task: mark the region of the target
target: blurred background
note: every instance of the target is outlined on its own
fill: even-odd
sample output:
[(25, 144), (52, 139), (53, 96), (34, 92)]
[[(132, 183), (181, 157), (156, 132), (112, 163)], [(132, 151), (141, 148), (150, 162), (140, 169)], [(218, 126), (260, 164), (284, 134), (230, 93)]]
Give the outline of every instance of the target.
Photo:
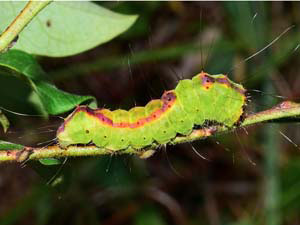
[[(37, 162), (29, 162), (22, 166), (14, 163), (0, 165), (0, 224), (102, 224), (107, 225), (130, 224), (140, 225), (189, 224), (300, 224), (300, 147), (300, 129), (297, 123), (282, 124), (264, 124), (247, 128), (201, 141), (159, 149), (154, 156), (144, 161), (134, 156), (110, 156), (95, 158), (83, 158), (67, 159), (63, 165), (44, 166)], [(58, 87), (70, 93), (96, 96), (100, 107), (129, 109), (137, 105), (142, 106), (152, 99), (159, 98), (165, 90), (173, 89), (179, 80), (190, 78), (202, 70), (212, 74), (226, 73), (233, 80), (244, 85), (251, 97), (247, 107), (248, 113), (265, 109), (281, 101), (278, 95), (296, 101), (300, 96), (299, 55), (300, 33), (299, 29), (300, 17), (298, 2), (112, 2), (96, 2), (101, 5), (116, 12), (139, 15), (137, 22), (125, 33), (109, 42), (94, 49), (75, 56), (62, 58), (39, 58), (40, 63)], [(8, 134), (0, 133), (1, 139), (33, 146), (55, 138), (55, 131), (62, 121), (54, 117), (44, 121), (40, 118), (8, 115), (12, 125)], [(21, 100), (29, 93), (29, 89), (16, 79), (0, 77), (0, 81), (6, 89), (0, 90), (2, 105), (17, 112), (33, 113), (33, 109)], [(14, 85), (21, 93), (18, 99), (11, 99), (10, 90)], [(270, 47), (248, 60), (249, 57), (271, 43)], [(207, 159), (203, 159), (194, 152), (192, 146)], [(290, 31), (280, 36), (290, 26)]]

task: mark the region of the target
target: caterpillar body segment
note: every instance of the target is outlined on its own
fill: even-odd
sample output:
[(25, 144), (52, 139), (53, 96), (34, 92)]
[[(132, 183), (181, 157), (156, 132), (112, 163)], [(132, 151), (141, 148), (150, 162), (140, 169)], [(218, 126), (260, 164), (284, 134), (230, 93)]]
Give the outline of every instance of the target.
[(136, 125), (136, 128), (131, 129), (130, 136), (131, 139), (130, 144), (133, 148), (139, 149), (143, 147), (144, 146), (148, 146), (154, 141), (152, 136), (151, 133), (152, 132), (147, 125), (143, 126), (144, 122), (146, 122), (144, 118), (147, 118), (146, 110), (145, 107), (134, 107), (129, 111), (130, 113), (130, 123)]
[[(91, 133), (92, 140), (94, 144), (100, 147), (109, 146), (109, 143), (112, 143), (112, 135), (111, 131), (112, 119), (112, 113), (110, 110), (106, 109), (101, 109), (93, 111), (86, 107), (82, 108), (82, 105), (77, 108), (79, 112), (81, 109), (86, 110), (88, 110), (89, 114), (93, 115), (97, 118), (95, 121), (96, 127), (95, 125), (94, 130), (92, 134)], [(84, 127), (84, 124), (81, 125)], [(81, 144), (79, 143), (78, 143), (76, 144)]]
[(150, 101), (145, 107), (135, 107), (128, 111), (119, 109), (114, 111), (106, 109), (99, 109), (93, 110), (85, 106), (78, 106), (73, 113), (68, 116), (60, 127), (57, 132), (57, 137), (59, 144), (63, 147), (76, 144), (84, 144), (93, 143), (98, 146), (107, 148), (116, 151), (131, 147), (135, 149), (141, 149), (152, 145), (154, 142), (158, 144), (166, 144), (179, 135), (187, 135), (191, 133), (196, 125), (203, 126), (213, 123), (230, 127), (235, 126), (239, 121), (243, 113), (243, 108), (246, 101), (245, 90), (242, 86), (231, 81), (224, 75), (212, 75), (202, 72), (191, 79), (181, 80), (174, 90), (166, 91), (160, 99)]

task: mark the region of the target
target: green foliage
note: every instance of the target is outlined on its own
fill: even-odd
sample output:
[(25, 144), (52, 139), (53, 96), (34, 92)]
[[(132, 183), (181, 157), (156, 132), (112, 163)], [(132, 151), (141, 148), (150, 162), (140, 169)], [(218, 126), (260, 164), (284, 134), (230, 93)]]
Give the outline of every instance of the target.
[(61, 164), (61, 161), (59, 159), (51, 158), (47, 158), (43, 159), (40, 159), (39, 162), (44, 165), (47, 166), (57, 165)]
[[(118, 14), (104, 8), (92, 2), (78, 2), (75, 4), (71, 2), (54, 1), (43, 10), (42, 10), (24, 30), (20, 35), (14, 49), (22, 50), (32, 54), (56, 57), (70, 56), (90, 49), (100, 44), (107, 42), (127, 30), (136, 20), (137, 16)], [(4, 30), (17, 15), (27, 2), (1, 2), (0, 13), (0, 30)]]
[(21, 149), (25, 146), (18, 144), (16, 144), (0, 140), (0, 150), (10, 150), (17, 149)]
[[(45, 73), (40, 66), (36, 60), (33, 56), (27, 53), (17, 50), (12, 50), (0, 55), (0, 75), (13, 76), (20, 79), (26, 82), (31, 88), (35, 95), (36, 94), (38, 98), (36, 102), (47, 114), (59, 114), (68, 111), (73, 108), (77, 105), (81, 103), (85, 102), (89, 100), (93, 100), (94, 98), (90, 96), (80, 96), (68, 93), (60, 90), (55, 87), (49, 80)], [(19, 95), (19, 92), (11, 92), (12, 95)]]
[(147, 205), (141, 209), (137, 214), (136, 216), (134, 225), (154, 225), (152, 224), (159, 225), (166, 225), (166, 223), (163, 218), (163, 217), (159, 211), (153, 206), (147, 206)]
[[(37, 224), (41, 225), (56, 224), (175, 224), (180, 214), (183, 224), (257, 225), (262, 224), (275, 225), (279, 223), (289, 225), (299, 221), (300, 199), (300, 160), (298, 148), (277, 134), (282, 133), (299, 144), (299, 123), (285, 125), (253, 126), (245, 132), (241, 130), (194, 144), (195, 149), (211, 161), (201, 160), (192, 150), (190, 145), (180, 145), (168, 148), (166, 157), (164, 149), (150, 160), (143, 161), (131, 156), (121, 157), (113, 155), (96, 158), (69, 158), (64, 165), (44, 166), (37, 162), (27, 163), (25, 169), (13, 164), (0, 164), (1, 209), (0, 224)], [(299, 4), (292, 2), (229, 2), (223, 3), (209, 2), (100, 2), (101, 5), (124, 14), (139, 14), (139, 19), (128, 32), (106, 45), (73, 57), (55, 59), (31, 57), (47, 71), (47, 75), (36, 65), (26, 73), (27, 69), (19, 70), (17, 64), (23, 61), (31, 63), (27, 56), (1, 66), (0, 81), (0, 105), (18, 112), (32, 113), (38, 111), (48, 114), (45, 104), (54, 101), (45, 96), (58, 89), (41, 87), (44, 92), (39, 94), (35, 88), (40, 78), (46, 86), (54, 84), (48, 78), (53, 78), (56, 85), (62, 90), (93, 95), (108, 109), (129, 108), (135, 105), (144, 105), (152, 98), (160, 97), (163, 90), (175, 88), (178, 78), (168, 68), (175, 68), (180, 77), (188, 78), (202, 70), (201, 61), (204, 65), (204, 70), (213, 74), (224, 72), (234, 81), (242, 83), (249, 90), (252, 97), (246, 109), (250, 113), (270, 105), (270, 101), (263, 102), (257, 101), (265, 98), (265, 94), (254, 95), (251, 89), (264, 90), (271, 96), (275, 93), (295, 99), (299, 96), (299, 50), (295, 49), (299, 42), (300, 32), (297, 26), (268, 49), (247, 62), (243, 60), (271, 42), (288, 26), (299, 23)], [(19, 140), (20, 133), (30, 133), (35, 128), (35, 136), (49, 140), (53, 138), (39, 132), (42, 125), (29, 117), (12, 119), (10, 114), (5, 113), (11, 123), (10, 130), (2, 139), (33, 145), (40, 141), (31, 137)], [(36, 46), (36, 54), (56, 55), (63, 56), (67, 51), (61, 43), (50, 48), (38, 37), (30, 43), (29, 25), (20, 35), (16, 48), (25, 41), (31, 49)], [(66, 38), (65, 42), (69, 53), (87, 50), (93, 47), (90, 41), (81, 41), (74, 51)], [(1, 18), (10, 10), (3, 5), (22, 4), (2, 2), (0, 6), (0, 29), (4, 30), (10, 21)], [(103, 38), (100, 30), (89, 27), (89, 33), (78, 32), (79, 36)], [(0, 149), (23, 149), (22, 145), (0, 141)], [(65, 100), (58, 98), (52, 109), (64, 107)], [(63, 39), (66, 35), (45, 32), (40, 37), (54, 36)], [(51, 16), (60, 16), (64, 20), (77, 18), (52, 12)], [(45, 21), (40, 20), (44, 32), (55, 27), (48, 27)], [(46, 184), (54, 177), (58, 178), (55, 187)], [(265, 90), (266, 85), (276, 86), (275, 91)], [(134, 85), (127, 85), (132, 73)], [(108, 28), (110, 33), (119, 26), (115, 25)], [(65, 30), (70, 29), (61, 22), (61, 27)], [(12, 50), (10, 54), (26, 54)], [(57, 125), (51, 118), (49, 125)], [(161, 80), (168, 81), (163, 88)], [(80, 21), (74, 25), (80, 28)], [(71, 40), (77, 37), (73, 32)]]
[(2, 126), (5, 133), (9, 127), (9, 121), (5, 115), (6, 114), (2, 113), (1, 109), (0, 112), (0, 123)]

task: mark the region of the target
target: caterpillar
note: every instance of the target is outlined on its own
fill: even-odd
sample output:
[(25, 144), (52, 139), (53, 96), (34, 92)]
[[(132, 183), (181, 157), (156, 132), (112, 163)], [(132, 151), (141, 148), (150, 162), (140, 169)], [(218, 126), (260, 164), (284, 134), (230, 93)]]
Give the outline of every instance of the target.
[[(64, 121), (57, 131), (57, 139), (60, 146), (65, 148), (70, 145), (92, 143), (99, 147), (104, 147), (113, 151), (125, 150), (129, 147), (136, 149), (143, 149), (153, 145), (153, 143), (160, 145), (166, 144), (179, 135), (188, 135), (197, 127), (215, 124), (232, 128), (239, 125), (243, 117), (246, 100), (245, 90), (242, 85), (235, 83), (223, 74), (212, 75), (202, 72), (190, 79), (180, 80), (174, 90), (165, 91), (160, 99), (151, 100), (145, 107), (135, 107), (127, 111), (120, 109), (112, 111), (108, 109), (92, 109), (86, 106), (78, 106)], [(225, 110), (219, 112), (214, 110), (219, 107)]]

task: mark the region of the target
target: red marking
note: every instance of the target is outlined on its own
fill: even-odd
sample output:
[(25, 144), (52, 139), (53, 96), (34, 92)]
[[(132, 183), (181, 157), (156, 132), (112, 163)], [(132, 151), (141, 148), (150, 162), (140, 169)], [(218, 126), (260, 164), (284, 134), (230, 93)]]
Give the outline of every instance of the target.
[(223, 77), (225, 78), (217, 78), (216, 81), (218, 83), (223, 84), (229, 87), (231, 87), (232, 86), (227, 77)]
[(235, 86), (233, 86), (233, 89), (240, 93), (240, 94), (245, 96), (246, 92), (246, 90), (242, 88)]
[(235, 85), (232, 85), (226, 76), (222, 78), (214, 78), (212, 77), (208, 74), (204, 72), (201, 72), (201, 73), (197, 75), (199, 76), (202, 82), (202, 85), (205, 87), (203, 88), (210, 89), (214, 82), (215, 82), (226, 85), (227, 86), (232, 88), (238, 92), (242, 95), (245, 95), (246, 91), (246, 90)]
[(295, 103), (294, 103), (290, 101), (285, 101), (281, 103), (277, 106), (279, 109), (287, 109), (292, 107)]
[(104, 123), (111, 126), (115, 126), (114, 125), (113, 121), (109, 118), (105, 116), (105, 115), (100, 112), (93, 112), (92, 116), (93, 115), (94, 116)]
[(202, 83), (201, 83), (203, 87), (207, 89), (211, 88), (213, 84), (215, 81), (215, 79), (207, 74), (208, 73), (201, 72), (199, 75), (200, 78)]
[(62, 122), (62, 124), (59, 128), (58, 127), (57, 134), (64, 131), (65, 126), (68, 122), (69, 121), (70, 121), (75, 114), (80, 111), (84, 111), (82, 110), (87, 108), (86, 106), (82, 106), (78, 105), (74, 111), (67, 117), (67, 120), (66, 118), (63, 124)]
[(88, 113), (91, 116), (93, 116), (99, 119), (100, 122), (104, 124), (112, 127), (123, 128), (137, 128), (143, 126), (147, 123), (149, 123), (160, 118), (163, 114), (165, 112), (171, 108), (174, 104), (176, 100), (176, 96), (174, 91), (173, 90), (165, 92), (161, 98), (162, 103), (162, 107), (158, 109), (151, 113), (148, 117), (142, 118), (137, 121), (133, 123), (125, 122), (114, 123), (112, 119), (108, 118), (107, 116), (102, 113), (100, 109), (94, 109), (96, 110), (91, 109), (86, 106), (77, 106), (75, 110), (73, 112), (58, 129), (57, 133), (63, 132), (66, 125), (71, 119), (75, 114), (81, 111)]
[(130, 123), (126, 122), (121, 122), (119, 123), (113, 123), (113, 127), (123, 128), (130, 127)]

